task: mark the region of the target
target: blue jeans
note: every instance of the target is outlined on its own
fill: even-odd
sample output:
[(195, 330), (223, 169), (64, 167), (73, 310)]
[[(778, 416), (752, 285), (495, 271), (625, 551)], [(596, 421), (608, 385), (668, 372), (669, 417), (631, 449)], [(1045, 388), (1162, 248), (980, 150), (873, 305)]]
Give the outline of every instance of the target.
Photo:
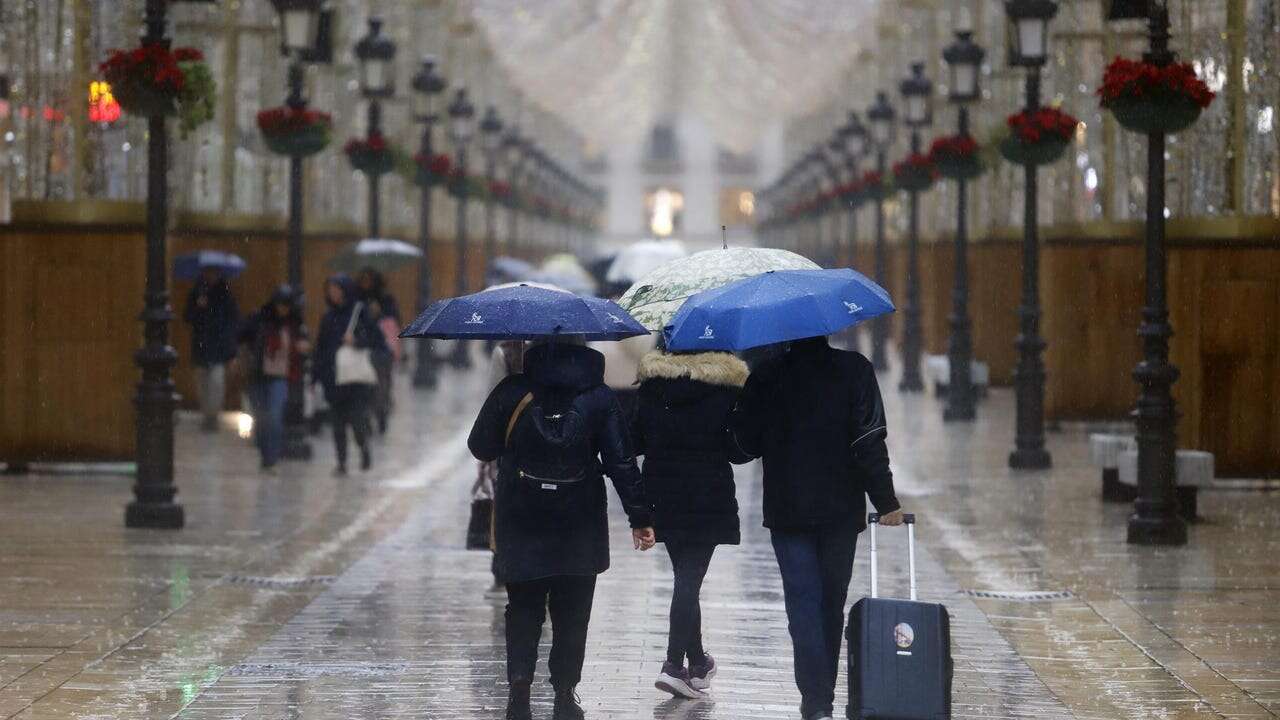
[(832, 714), (844, 625), (844, 606), (851, 577), (858, 532), (857, 524), (851, 523), (789, 529), (773, 529), (771, 537), (782, 578), (789, 631), (793, 645), (795, 679), (802, 697), (801, 713), (806, 719), (819, 714)]
[(284, 413), (287, 396), (287, 381), (282, 378), (270, 378), (255, 382), (248, 388), (254, 416), (254, 439), (260, 453), (263, 467), (271, 467), (277, 463), (282, 452), (284, 436)]

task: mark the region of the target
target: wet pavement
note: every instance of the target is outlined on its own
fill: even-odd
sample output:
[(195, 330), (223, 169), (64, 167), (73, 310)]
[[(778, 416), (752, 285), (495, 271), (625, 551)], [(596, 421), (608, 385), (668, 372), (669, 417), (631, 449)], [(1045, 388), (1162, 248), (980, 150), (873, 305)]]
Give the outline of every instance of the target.
[[(448, 375), (440, 392), (414, 397), (402, 376), (401, 406), (371, 474), (332, 479), (328, 439), (316, 439), (316, 461), (288, 466), (278, 477), (261, 476), (250, 447), (231, 430), (202, 436), (189, 418), (180, 426), (178, 479), (190, 524), (178, 533), (124, 530), (121, 519), (131, 480), (119, 475), (0, 478), (0, 718), (499, 718), (503, 704), (502, 597), (489, 593), (488, 554), (461, 550), (474, 467), (462, 443), (478, 401), (480, 373)], [(1201, 492), (1201, 515), (1185, 549), (1134, 548), (1124, 543), (1126, 507), (1101, 504), (1083, 427), (1067, 427), (1049, 435), (1056, 468), (1043, 473), (1011, 472), (1004, 465), (1013, 434), (1011, 393), (995, 389), (971, 425), (942, 425), (940, 404), (931, 396), (901, 396), (883, 379), (900, 496), (919, 516), (920, 596), (947, 604), (953, 616), (956, 718), (1093, 718), (1278, 717), (1280, 709), (1280, 494), (1214, 489)], [(671, 573), (664, 552), (632, 552), (620, 515), (614, 527), (614, 566), (599, 582), (581, 694), (591, 718), (797, 718), (781, 590), (766, 532), (759, 527), (759, 470), (749, 465), (739, 473), (745, 544), (718, 550), (703, 595), (705, 641), (722, 665), (711, 702), (669, 701), (651, 686), (664, 652)], [(884, 531), (882, 565), (887, 592), (905, 595), (903, 533)], [(850, 600), (867, 593), (866, 547), (859, 554)], [(534, 715), (550, 716), (549, 687), (538, 684)]]

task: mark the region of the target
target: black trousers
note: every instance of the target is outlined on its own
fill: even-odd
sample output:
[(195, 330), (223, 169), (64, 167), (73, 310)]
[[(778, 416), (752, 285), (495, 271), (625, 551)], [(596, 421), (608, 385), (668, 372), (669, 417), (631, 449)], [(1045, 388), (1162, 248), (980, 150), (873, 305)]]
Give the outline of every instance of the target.
[(700, 590), (715, 548), (713, 544), (681, 544), (666, 542), (666, 548), (672, 562), (674, 574), (673, 592), (670, 610), (670, 622), (667, 661), (678, 666), (683, 666), (686, 656), (691, 664), (699, 664), (705, 661), (705, 653), (702, 643), (700, 601)]
[(372, 385), (351, 384), (334, 386), (326, 392), (326, 399), (330, 406), (335, 449), (338, 463), (345, 466), (347, 459), (347, 427), (350, 427), (358, 446), (363, 449), (367, 447), (370, 432), (369, 411), (375, 389)]
[(561, 575), (524, 582), (507, 583), (506, 633), (508, 679), (511, 684), (532, 682), (535, 673), (540, 637), (548, 608), (550, 612), (553, 634), (549, 663), (551, 685), (557, 689), (571, 689), (580, 682), (586, 647), (586, 640), (597, 576), (579, 576)]

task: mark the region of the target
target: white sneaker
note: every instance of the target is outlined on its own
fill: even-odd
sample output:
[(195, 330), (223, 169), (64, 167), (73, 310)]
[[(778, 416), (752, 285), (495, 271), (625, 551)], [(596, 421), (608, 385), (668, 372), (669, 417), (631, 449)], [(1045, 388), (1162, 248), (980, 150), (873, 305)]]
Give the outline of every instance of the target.
[(688, 671), (682, 667), (677, 667), (669, 663), (664, 662), (662, 671), (655, 682), (655, 687), (674, 696), (694, 700), (705, 699), (706, 695), (691, 685)]

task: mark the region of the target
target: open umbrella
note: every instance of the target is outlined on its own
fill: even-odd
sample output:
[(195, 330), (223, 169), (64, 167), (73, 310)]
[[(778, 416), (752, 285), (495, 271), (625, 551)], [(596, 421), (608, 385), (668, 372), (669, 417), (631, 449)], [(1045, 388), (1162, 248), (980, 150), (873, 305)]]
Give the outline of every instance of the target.
[(422, 255), (421, 249), (408, 243), (394, 239), (376, 238), (367, 238), (345, 248), (329, 261), (330, 269), (351, 273), (367, 268), (386, 273), (417, 262)]
[(797, 254), (784, 250), (768, 248), (728, 248), (703, 251), (686, 257), (670, 261), (654, 270), (638, 281), (618, 300), (619, 304), (650, 330), (660, 331), (668, 324), (685, 300), (698, 292), (716, 288), (741, 279), (776, 270), (819, 269), (817, 264)]
[(573, 335), (589, 340), (617, 340), (649, 333), (615, 303), (596, 298), (586, 298), (560, 290), (521, 284), (513, 287), (495, 288), (464, 296), (439, 300), (431, 305), (399, 335), (403, 338), (427, 338), (473, 340), (534, 340)]
[(513, 281), (517, 282), (531, 279), (538, 273), (537, 269), (530, 263), (521, 259), (508, 256), (501, 256), (493, 259), (489, 265), (489, 275), (501, 281)]
[(633, 243), (619, 252), (610, 266), (606, 278), (610, 283), (633, 283), (669, 261), (685, 257), (689, 254), (683, 243), (677, 240), (645, 240)]
[(834, 270), (803, 270), (770, 272), (696, 294), (683, 305), (664, 332), (667, 348), (676, 351), (739, 351), (804, 338), (828, 335), (865, 320), (892, 312), (895, 308), (887, 292), (877, 284), (853, 270), (845, 268)]
[(597, 288), (596, 280), (574, 255), (567, 253), (556, 253), (547, 258), (540, 267), (541, 281), (554, 283), (576, 291), (585, 290), (585, 294), (593, 294)]
[(234, 278), (243, 272), (246, 267), (246, 262), (238, 255), (227, 252), (212, 250), (202, 250), (178, 256), (174, 261), (174, 274), (177, 279), (184, 280), (195, 280), (204, 269), (216, 269), (228, 279)]

